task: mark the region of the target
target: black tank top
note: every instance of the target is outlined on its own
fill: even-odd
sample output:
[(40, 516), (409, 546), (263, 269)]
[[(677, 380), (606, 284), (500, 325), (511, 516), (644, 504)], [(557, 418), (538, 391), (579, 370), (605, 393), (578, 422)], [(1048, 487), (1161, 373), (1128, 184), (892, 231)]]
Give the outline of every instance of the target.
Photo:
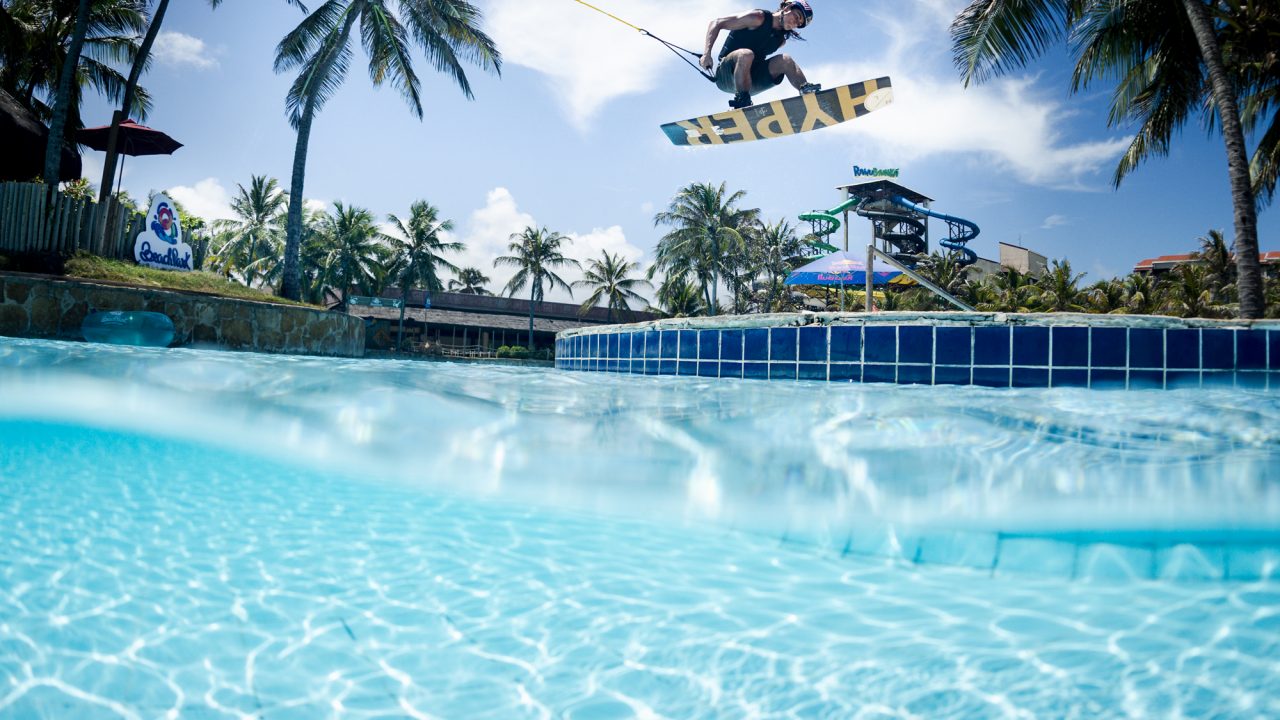
[(758, 10), (766, 15), (765, 21), (758, 28), (734, 30), (730, 32), (718, 57), (721, 61), (731, 52), (741, 49), (749, 49), (753, 51), (757, 58), (766, 58), (778, 50), (784, 43), (786, 39), (786, 32), (782, 29), (774, 29), (773, 24), (773, 14), (766, 10)]

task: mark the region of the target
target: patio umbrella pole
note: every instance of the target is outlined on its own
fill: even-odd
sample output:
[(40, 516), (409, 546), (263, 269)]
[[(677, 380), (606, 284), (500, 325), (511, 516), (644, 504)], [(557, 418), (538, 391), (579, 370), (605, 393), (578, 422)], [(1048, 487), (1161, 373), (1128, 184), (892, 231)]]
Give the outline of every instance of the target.
[(875, 248), (874, 244), (870, 244), (867, 249), (866, 276), (866, 281), (864, 310), (869, 312), (874, 310), (873, 297), (874, 260)]

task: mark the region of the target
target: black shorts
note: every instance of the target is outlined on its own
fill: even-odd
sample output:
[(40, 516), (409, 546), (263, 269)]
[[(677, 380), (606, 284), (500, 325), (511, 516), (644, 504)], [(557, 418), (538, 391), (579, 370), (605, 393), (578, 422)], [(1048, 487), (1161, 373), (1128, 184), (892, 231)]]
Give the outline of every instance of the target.
[[(763, 60), (758, 59), (752, 63), (750, 76), (751, 84), (750, 93), (759, 93), (777, 86), (781, 83), (785, 76), (773, 76), (768, 69), (770, 57)], [(737, 58), (731, 56), (724, 59), (716, 70), (715, 80), (717, 87), (725, 92), (733, 94), (737, 92), (734, 77), (734, 73)]]

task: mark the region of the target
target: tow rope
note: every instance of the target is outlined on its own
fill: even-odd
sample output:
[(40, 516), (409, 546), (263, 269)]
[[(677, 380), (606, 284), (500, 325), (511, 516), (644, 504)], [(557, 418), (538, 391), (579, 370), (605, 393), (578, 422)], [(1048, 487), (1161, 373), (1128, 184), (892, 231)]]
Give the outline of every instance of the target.
[(714, 82), (716, 76), (707, 72), (698, 64), (691, 61), (681, 53), (685, 53), (694, 57), (701, 58), (703, 54), (671, 43), (643, 29), (583, 0), (573, 0), (576, 2), (598, 12), (631, 28), (646, 36), (654, 39), (661, 43), (694, 69), (703, 77), (708, 80)]

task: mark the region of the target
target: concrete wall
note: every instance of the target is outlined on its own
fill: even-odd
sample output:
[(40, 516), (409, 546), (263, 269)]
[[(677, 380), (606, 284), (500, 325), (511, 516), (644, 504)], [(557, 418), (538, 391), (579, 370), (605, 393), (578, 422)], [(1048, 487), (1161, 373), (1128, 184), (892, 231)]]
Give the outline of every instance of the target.
[(163, 313), (173, 320), (176, 332), (174, 345), (275, 353), (348, 357), (363, 357), (365, 342), (364, 321), (347, 315), (293, 306), (230, 299), (207, 295), (16, 273), (0, 273), (0, 335), (18, 337), (81, 340), (80, 325), (89, 312), (111, 310), (143, 310)]

